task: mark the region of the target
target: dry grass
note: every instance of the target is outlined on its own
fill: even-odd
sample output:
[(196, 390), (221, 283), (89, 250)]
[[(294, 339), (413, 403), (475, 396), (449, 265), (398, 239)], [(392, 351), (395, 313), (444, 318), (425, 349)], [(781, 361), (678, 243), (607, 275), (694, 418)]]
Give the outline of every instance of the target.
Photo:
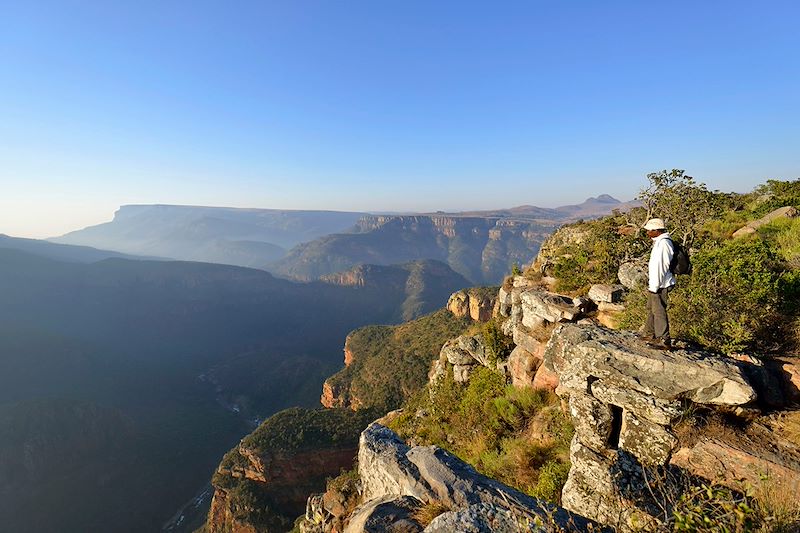
[(692, 447), (702, 438), (714, 439), (728, 443), (739, 443), (743, 437), (744, 428), (734, 425), (717, 412), (705, 413), (699, 413), (695, 412), (688, 415), (673, 428), (675, 434), (681, 447)]
[(773, 479), (766, 476), (754, 487), (750, 488), (750, 492), (759, 512), (762, 517), (761, 531), (778, 532), (800, 531), (800, 479)]
[(439, 501), (435, 501), (424, 504), (416, 509), (412, 514), (412, 518), (420, 524), (421, 526), (426, 527), (437, 517), (443, 513), (451, 511), (450, 507), (443, 502)]

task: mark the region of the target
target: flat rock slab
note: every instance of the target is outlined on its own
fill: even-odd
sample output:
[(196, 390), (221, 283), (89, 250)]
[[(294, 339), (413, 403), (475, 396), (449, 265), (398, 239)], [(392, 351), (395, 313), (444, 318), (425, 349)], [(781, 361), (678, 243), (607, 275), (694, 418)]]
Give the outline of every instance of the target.
[(713, 481), (717, 481), (729, 486), (740, 489), (746, 486), (756, 487), (764, 481), (765, 477), (780, 491), (789, 491), (789, 493), (800, 494), (800, 471), (797, 464), (781, 464), (780, 460), (773, 460), (760, 456), (756, 450), (745, 451), (729, 444), (717, 440), (709, 439), (700, 441), (691, 448), (683, 448), (674, 453), (671, 459), (671, 464), (684, 468), (693, 474)]
[(515, 516), (508, 510), (484, 503), (471, 506), (461, 510), (443, 513), (437, 517), (424, 529), (424, 533), (518, 533), (526, 531), (546, 532), (545, 528), (525, 528)]
[(663, 351), (653, 349), (631, 332), (617, 331), (590, 325), (561, 324), (554, 332), (545, 351), (545, 365), (556, 372), (560, 377), (559, 391), (568, 394), (570, 390), (586, 392), (594, 381), (602, 380), (606, 384), (619, 389), (630, 389), (663, 400), (686, 399), (699, 404), (727, 405), (736, 406), (749, 403), (756, 398), (756, 393), (746, 380), (738, 363), (723, 356), (700, 351), (677, 350)]

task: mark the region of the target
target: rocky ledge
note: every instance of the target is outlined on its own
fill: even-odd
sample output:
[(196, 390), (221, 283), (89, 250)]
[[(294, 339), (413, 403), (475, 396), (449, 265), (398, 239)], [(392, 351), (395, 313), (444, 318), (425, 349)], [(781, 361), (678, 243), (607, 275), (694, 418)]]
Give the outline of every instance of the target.
[[(344, 533), (383, 532), (390, 531), (440, 533), (457, 531), (462, 532), (495, 532), (546, 531), (548, 527), (571, 531), (599, 531), (598, 525), (578, 515), (535, 499), (476, 472), (472, 467), (436, 446), (407, 446), (393, 431), (378, 423), (373, 423), (361, 434), (358, 455), (358, 470), (361, 482), (361, 503), (350, 515)], [(321, 500), (311, 498), (301, 530), (308, 533), (332, 530), (325, 523), (333, 517), (318, 505)], [(424, 528), (414, 514), (424, 506), (435, 506), (443, 511)]]

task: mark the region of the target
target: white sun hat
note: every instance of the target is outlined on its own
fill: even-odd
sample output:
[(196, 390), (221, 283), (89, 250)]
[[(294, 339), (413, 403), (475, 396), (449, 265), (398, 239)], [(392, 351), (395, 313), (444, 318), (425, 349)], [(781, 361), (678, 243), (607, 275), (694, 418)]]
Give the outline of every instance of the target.
[(666, 229), (664, 222), (661, 218), (652, 218), (645, 223), (643, 227), (646, 230), (653, 230)]

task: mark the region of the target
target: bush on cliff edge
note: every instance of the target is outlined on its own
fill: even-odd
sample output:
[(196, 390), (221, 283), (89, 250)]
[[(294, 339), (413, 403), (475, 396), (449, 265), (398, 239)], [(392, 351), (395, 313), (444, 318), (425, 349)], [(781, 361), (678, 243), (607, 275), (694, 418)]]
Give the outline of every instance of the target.
[(557, 503), (569, 469), (569, 446), (573, 433), (569, 418), (561, 412), (558, 398), (547, 392), (507, 386), (502, 375), (485, 367), (479, 366), (473, 371), (467, 384), (454, 382), (451, 367), (446, 376), (419, 394), (404, 406), (404, 413), (389, 424), (398, 434), (419, 444), (433, 444), (447, 450), (473, 466), (480, 472), (530, 495)]

